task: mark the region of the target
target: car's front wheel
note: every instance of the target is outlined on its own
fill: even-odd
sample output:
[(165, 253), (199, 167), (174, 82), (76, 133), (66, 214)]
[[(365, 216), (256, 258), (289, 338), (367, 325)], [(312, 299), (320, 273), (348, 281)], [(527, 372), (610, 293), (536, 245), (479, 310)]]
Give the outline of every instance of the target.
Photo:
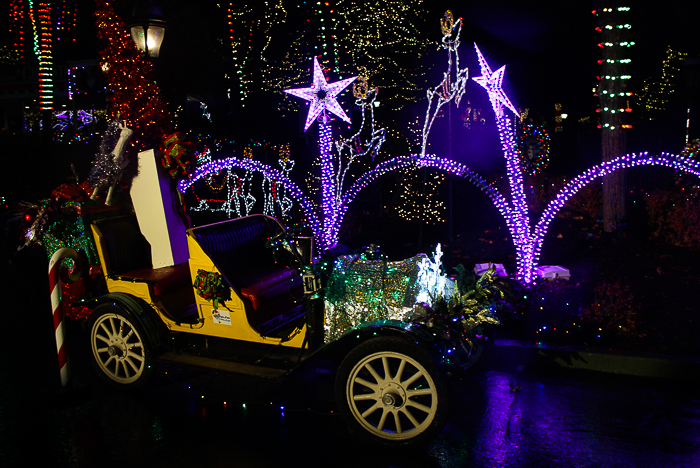
[(386, 445), (405, 445), (427, 441), (439, 433), (446, 421), (449, 402), (447, 382), (429, 353), (417, 344), (398, 337), (378, 337), (364, 342), (351, 351), (341, 364), (336, 381), (336, 398), (341, 413), (352, 428), (376, 442)]
[(146, 335), (139, 323), (127, 312), (117, 306), (105, 304), (97, 307), (90, 316), (90, 342), (94, 366), (100, 376), (109, 383), (124, 388), (135, 388), (140, 387), (152, 376), (152, 369), (150, 363), (150, 350), (146, 341)]

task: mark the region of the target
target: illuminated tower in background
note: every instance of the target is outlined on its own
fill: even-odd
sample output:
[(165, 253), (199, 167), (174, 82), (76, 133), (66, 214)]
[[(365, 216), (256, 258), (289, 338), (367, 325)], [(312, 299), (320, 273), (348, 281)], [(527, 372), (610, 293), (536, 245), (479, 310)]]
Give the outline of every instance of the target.
[[(631, 26), (627, 20), (630, 8), (618, 5), (613, 2), (597, 2), (602, 6), (593, 12), (598, 18), (598, 29), (601, 34), (601, 42), (597, 45), (602, 49), (601, 70), (596, 91), (600, 104), (600, 120), (602, 151), (602, 161), (609, 161), (626, 154), (626, 139), (625, 130), (631, 128), (626, 117), (631, 110), (630, 105), (630, 97), (632, 93), (627, 90), (627, 83), (631, 76), (626, 73), (626, 65), (631, 61), (626, 54), (629, 47), (635, 44), (629, 40)], [(603, 177), (603, 227), (605, 232), (614, 232), (625, 223), (626, 213), (625, 199), (626, 189), (626, 175), (624, 171), (618, 171)]]

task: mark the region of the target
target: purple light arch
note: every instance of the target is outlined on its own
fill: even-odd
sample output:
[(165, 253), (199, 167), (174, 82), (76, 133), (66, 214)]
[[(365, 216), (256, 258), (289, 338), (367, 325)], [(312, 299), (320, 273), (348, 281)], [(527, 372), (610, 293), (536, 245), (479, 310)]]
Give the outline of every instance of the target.
[(532, 257), (529, 262), (533, 268), (523, 272), (526, 282), (531, 282), (535, 266), (537, 266), (541, 250), (547, 230), (554, 217), (567, 201), (581, 189), (596, 179), (618, 170), (640, 166), (663, 166), (688, 172), (700, 177), (700, 162), (679, 155), (664, 153), (654, 156), (648, 156), (648, 153), (638, 154), (634, 153), (594, 166), (578, 176), (565, 185), (549, 203), (543, 212), (541, 217), (534, 229), (531, 240), (532, 248)]
[[(323, 205), (319, 214), (311, 202), (297, 186), (281, 172), (257, 161), (246, 159), (229, 158), (210, 162), (200, 167), (191, 179), (180, 182), (178, 188), (182, 193), (204, 176), (231, 168), (240, 168), (258, 172), (286, 188), (301, 207), (310, 225), (321, 252), (337, 243), (341, 224), (350, 204), (361, 190), (384, 174), (406, 167), (432, 167), (468, 179), (487, 194), (506, 222), (516, 251), (517, 267), (517, 278), (524, 283), (531, 283), (549, 225), (556, 214), (572, 196), (595, 179), (621, 169), (645, 165), (659, 165), (682, 170), (700, 176), (700, 162), (677, 155), (664, 153), (649, 157), (648, 153), (627, 155), (592, 167), (566, 184), (549, 203), (533, 229), (524, 190), (522, 169), (519, 162), (510, 118), (504, 114), (504, 105), (518, 115), (508, 98), (501, 89), (504, 66), (493, 73), (475, 43), (482, 74), (475, 80), (487, 90), (493, 107), (503, 154), (505, 159), (510, 190), (509, 199), (502, 195), (495, 186), (488, 184), (481, 176), (460, 163), (432, 155), (425, 155), (425, 144), (421, 154), (396, 157), (381, 163), (358, 178), (344, 193), (336, 186), (338, 196), (334, 196), (333, 183), (335, 173), (331, 156), (332, 140), (330, 129), (325, 120), (319, 124), (319, 139), (322, 161), (322, 175)], [(460, 90), (456, 89), (450, 99), (454, 98)], [(450, 50), (456, 53), (456, 45)]]
[(205, 176), (218, 173), (223, 170), (237, 168), (254, 171), (260, 173), (269, 179), (278, 183), (288, 190), (300, 206), (315, 235), (321, 232), (321, 224), (312, 204), (295, 183), (280, 171), (258, 161), (247, 159), (240, 159), (233, 157), (212, 161), (197, 168), (194, 175), (189, 179), (183, 179), (178, 184), (178, 190), (183, 193)]
[(313, 206), (297, 185), (279, 171), (257, 161), (228, 158), (207, 163), (199, 168), (191, 179), (181, 181), (178, 186), (179, 191), (184, 192), (205, 176), (227, 169), (235, 168), (256, 171), (285, 187), (292, 194), (304, 213), (317, 240), (323, 239), (325, 234), (327, 240), (337, 243), (340, 226), (349, 206), (362, 189), (386, 173), (410, 166), (423, 167), (431, 167), (467, 179), (487, 194), (506, 222), (514, 242), (518, 259), (518, 278), (525, 283), (532, 283), (534, 270), (537, 265), (547, 231), (552, 220), (569, 199), (594, 180), (617, 170), (641, 166), (663, 166), (688, 172), (700, 177), (700, 162), (679, 155), (663, 153), (656, 156), (649, 156), (645, 153), (628, 155), (592, 167), (567, 183), (549, 203), (543, 212), (533, 231), (529, 234), (529, 225), (523, 225), (521, 215), (494, 186), (489, 184), (477, 173), (460, 163), (432, 155), (422, 156), (418, 154), (397, 157), (381, 163), (358, 178), (344, 194), (332, 223), (323, 226)]

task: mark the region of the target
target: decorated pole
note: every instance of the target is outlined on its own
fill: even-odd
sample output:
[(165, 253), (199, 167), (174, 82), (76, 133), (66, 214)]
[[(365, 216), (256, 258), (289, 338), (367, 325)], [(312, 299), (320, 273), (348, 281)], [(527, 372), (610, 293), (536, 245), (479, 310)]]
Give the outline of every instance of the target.
[(65, 344), (65, 331), (61, 306), (60, 266), (63, 259), (69, 258), (76, 262), (76, 266), (68, 276), (69, 281), (74, 282), (80, 277), (80, 271), (77, 264), (79, 258), (77, 252), (71, 248), (64, 247), (56, 251), (51, 258), (49, 265), (49, 283), (50, 287), (52, 311), (59, 366), (62, 387), (66, 386), (70, 377), (70, 366)]
[(321, 232), (314, 233), (321, 245), (321, 253), (337, 242), (335, 223), (338, 212), (338, 201), (336, 197), (336, 173), (332, 155), (333, 146), (332, 133), (328, 111), (350, 124), (350, 119), (340, 106), (336, 98), (338, 94), (358, 77), (353, 77), (332, 83), (327, 82), (317, 58), (314, 58), (313, 85), (307, 88), (286, 89), (284, 92), (311, 102), (304, 129), (305, 133), (315, 120), (319, 119), (319, 149), (321, 161), (321, 175), (322, 209), (323, 218)]
[(324, 110), (318, 118), (319, 125), (318, 130), (319, 134), (318, 138), (321, 167), (322, 211), (323, 209), (323, 225), (322, 240), (323, 250), (326, 250), (336, 243), (333, 235), (335, 219), (337, 214), (337, 210), (335, 200), (335, 182), (332, 151), (333, 147), (332, 134), (332, 129), (330, 125), (330, 117)]

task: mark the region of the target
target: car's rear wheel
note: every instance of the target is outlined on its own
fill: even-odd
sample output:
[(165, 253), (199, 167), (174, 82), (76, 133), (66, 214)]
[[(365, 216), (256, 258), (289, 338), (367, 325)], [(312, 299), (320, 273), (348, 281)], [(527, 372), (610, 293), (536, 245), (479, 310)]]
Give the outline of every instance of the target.
[(150, 363), (150, 351), (146, 339), (146, 334), (138, 322), (127, 312), (116, 306), (106, 304), (97, 307), (90, 316), (90, 341), (94, 366), (98, 373), (107, 383), (124, 388), (138, 388), (145, 384), (152, 375), (152, 369)]
[(351, 427), (364, 436), (384, 445), (404, 445), (423, 442), (431, 439), (441, 431), (446, 421), (449, 402), (448, 391), (446, 380), (429, 353), (419, 345), (399, 337), (377, 337), (362, 343), (349, 353), (340, 366), (336, 382), (336, 398), (341, 413)]

